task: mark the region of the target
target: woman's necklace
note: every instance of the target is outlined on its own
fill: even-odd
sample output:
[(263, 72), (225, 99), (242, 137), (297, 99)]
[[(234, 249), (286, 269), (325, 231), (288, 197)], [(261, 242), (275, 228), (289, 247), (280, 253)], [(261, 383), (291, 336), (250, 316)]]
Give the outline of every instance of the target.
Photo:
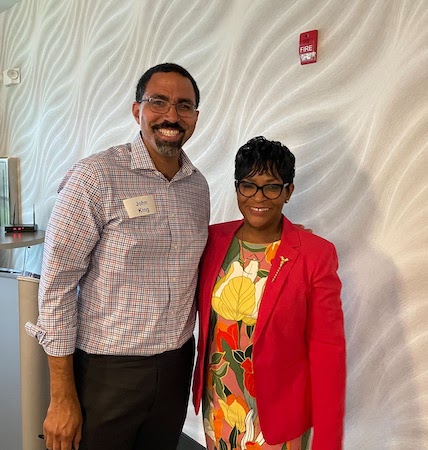
[(245, 242), (244, 233), (242, 229), (241, 234), (242, 239), (239, 240), (240, 248), (240, 256), (244, 270), (249, 265), (251, 261), (257, 261), (259, 264), (259, 268), (266, 257), (266, 248), (273, 243), (279, 240), (281, 236), (282, 231), (281, 227), (279, 231), (272, 242), (268, 243), (260, 244), (256, 244), (260, 246), (260, 250), (264, 249), (263, 250), (263, 256), (260, 260), (256, 253), (252, 253), (249, 257), (244, 257), (244, 242), (250, 243), (246, 241)]
[[(258, 306), (263, 290), (257, 292), (255, 285), (256, 280), (260, 280), (260, 276), (267, 277), (267, 272), (265, 269), (266, 274), (263, 275), (260, 271), (262, 267), (262, 263), (266, 258), (267, 254), (266, 250), (268, 246), (279, 240), (281, 236), (282, 231), (281, 227), (278, 233), (272, 242), (261, 244), (252, 244), (252, 246), (257, 245), (257, 248), (250, 248), (251, 243), (245, 241), (244, 233), (242, 228), (240, 234), (241, 238), (238, 238), (239, 248), (239, 258), (241, 262), (243, 271), (242, 273), (240, 285), (236, 292), (236, 299), (238, 303), (241, 302), (241, 296), (245, 281), (245, 287), (244, 291), (246, 300), (248, 297), (248, 293), (253, 292), (253, 294), (259, 298), (254, 297), (256, 311), (258, 311)], [(246, 248), (254, 251), (251, 255), (245, 258), (244, 247), (244, 241), (247, 245)], [(263, 256), (260, 260), (256, 253), (263, 253)], [(252, 289), (250, 289), (249, 284), (250, 284)]]

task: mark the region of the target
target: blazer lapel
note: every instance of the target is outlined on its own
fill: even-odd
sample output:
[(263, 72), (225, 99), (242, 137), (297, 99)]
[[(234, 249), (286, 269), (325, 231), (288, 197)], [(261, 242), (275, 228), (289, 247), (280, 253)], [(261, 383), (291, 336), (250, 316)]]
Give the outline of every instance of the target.
[(210, 241), (203, 256), (202, 272), (201, 275), (202, 285), (204, 289), (200, 310), (204, 316), (209, 316), (211, 308), (211, 301), (206, 301), (207, 298), (211, 299), (213, 291), (220, 269), (228, 250), (237, 229), (242, 225), (243, 221), (242, 220), (224, 224), (224, 227), (213, 227), (211, 230)]
[(281, 237), (281, 243), (278, 249), (275, 257), (273, 261), (260, 304), (254, 335), (254, 343), (263, 331), (274, 308), (279, 299), (280, 293), (283, 292), (283, 287), (295, 263), (299, 257), (300, 253), (297, 249), (300, 245), (300, 240), (296, 229), (284, 216), (283, 221), (283, 231)]

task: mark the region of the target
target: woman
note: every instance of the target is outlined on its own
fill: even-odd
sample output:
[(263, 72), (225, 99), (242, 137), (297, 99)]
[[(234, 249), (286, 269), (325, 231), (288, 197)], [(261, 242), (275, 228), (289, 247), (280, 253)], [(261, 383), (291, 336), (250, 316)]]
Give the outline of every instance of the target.
[(208, 450), (238, 449), (243, 450), (303, 450), (307, 448), (309, 431), (313, 427), (312, 450), (341, 450), (342, 444), (345, 390), (345, 343), (340, 294), (341, 284), (336, 272), (338, 263), (335, 248), (330, 242), (296, 227), (282, 215), (282, 209), (293, 193), (294, 156), (283, 144), (257, 136), (238, 150), (235, 163), (235, 182), (238, 204), (244, 219), (211, 226), (207, 245), (201, 262), (198, 299), (199, 315), (199, 330), (198, 357), (193, 388), (196, 413), (203, 397), (204, 425)]

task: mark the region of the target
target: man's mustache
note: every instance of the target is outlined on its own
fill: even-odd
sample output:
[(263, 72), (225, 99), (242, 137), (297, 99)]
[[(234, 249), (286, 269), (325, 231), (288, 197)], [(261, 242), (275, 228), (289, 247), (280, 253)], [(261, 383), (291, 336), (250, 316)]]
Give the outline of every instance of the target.
[(167, 121), (164, 121), (163, 123), (155, 125), (152, 128), (156, 130), (159, 129), (164, 128), (175, 129), (179, 131), (186, 131), (177, 123), (171, 123)]

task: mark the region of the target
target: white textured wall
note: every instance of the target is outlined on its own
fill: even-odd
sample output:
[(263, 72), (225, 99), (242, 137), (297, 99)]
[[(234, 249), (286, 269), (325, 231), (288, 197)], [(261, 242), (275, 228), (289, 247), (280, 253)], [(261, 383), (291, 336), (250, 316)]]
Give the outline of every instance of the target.
[[(212, 222), (238, 218), (233, 189), (233, 158), (238, 147), (256, 134), (283, 141), (297, 156), (296, 191), (285, 212), (294, 221), (303, 223), (335, 242), (339, 251), (349, 353), (346, 450), (421, 449), (428, 446), (428, 374), (427, 237), (428, 53), (428, 0), (252, 0), (144, 0), (24, 0), (0, 15), (0, 71), (19, 65), (22, 70), (22, 84), (0, 90), (0, 153), (20, 158), (23, 217), (30, 222), (33, 201), (37, 206), (38, 224), (45, 228), (55, 197), (58, 183), (72, 163), (89, 154), (130, 139), (137, 130), (130, 111), (136, 82), (146, 68), (166, 60), (184, 65), (198, 81), (202, 96), (197, 132), (185, 149), (209, 180), (212, 194)], [(297, 53), (299, 33), (316, 28), (320, 32), (319, 63), (300, 67)], [(42, 249), (31, 248), (29, 269), (39, 270)], [(18, 250), (12, 256), (4, 254), (0, 257), (20, 266), (23, 256)]]

